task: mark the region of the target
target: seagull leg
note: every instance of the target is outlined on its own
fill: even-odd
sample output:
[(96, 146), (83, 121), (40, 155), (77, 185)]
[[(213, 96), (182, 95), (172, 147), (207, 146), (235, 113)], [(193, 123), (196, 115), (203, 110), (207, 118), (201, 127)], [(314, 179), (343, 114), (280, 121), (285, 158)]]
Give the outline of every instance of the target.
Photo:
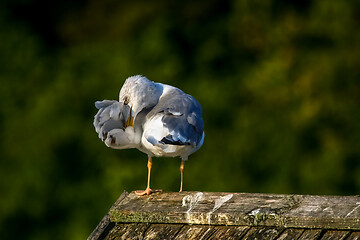
[(182, 192), (183, 188), (183, 180), (184, 166), (184, 161), (182, 158), (180, 168), (181, 177), (180, 190), (179, 192)]
[(135, 194), (139, 196), (150, 195), (151, 193), (163, 191), (161, 190), (152, 190), (150, 187), (150, 179), (152, 164), (152, 158), (150, 155), (148, 158), (148, 165), (147, 163), (148, 171), (148, 178), (147, 187), (144, 191), (140, 190), (135, 191)]

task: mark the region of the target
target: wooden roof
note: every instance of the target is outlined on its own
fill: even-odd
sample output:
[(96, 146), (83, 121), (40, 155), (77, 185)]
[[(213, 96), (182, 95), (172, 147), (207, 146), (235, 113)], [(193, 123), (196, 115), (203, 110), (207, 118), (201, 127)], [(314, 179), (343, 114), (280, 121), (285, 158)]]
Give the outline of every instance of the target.
[(244, 239), (360, 239), (360, 196), (325, 196), (264, 194), (209, 192), (184, 192), (180, 193), (168, 192), (162, 192), (143, 197), (139, 197), (132, 193), (124, 192), (89, 237), (88, 240), (115, 239)]

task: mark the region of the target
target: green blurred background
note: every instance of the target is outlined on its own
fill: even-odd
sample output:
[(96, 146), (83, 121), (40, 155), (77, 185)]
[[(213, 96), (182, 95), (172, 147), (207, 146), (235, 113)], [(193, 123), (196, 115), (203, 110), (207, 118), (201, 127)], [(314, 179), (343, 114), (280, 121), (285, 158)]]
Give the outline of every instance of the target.
[[(92, 124), (96, 100), (115, 99), (125, 79), (131, 75), (142, 74), (152, 80), (177, 86), (197, 98), (203, 107), (206, 136), (203, 147), (189, 158), (185, 170), (185, 190), (346, 195), (359, 194), (360, 186), (360, 14), (360, 1), (309, 1), (265, 1), (259, 0), (219, 1), (138, 1), (124, 2), (113, 0), (50, 1), (40, 0), (7, 0), (0, 4), (0, 202), (0, 239), (85, 239), (122, 192), (146, 188), (147, 156), (136, 150), (114, 150), (106, 147), (98, 138)], [(154, 159), (151, 187), (172, 191), (178, 191), (180, 179), (179, 169), (180, 159)]]

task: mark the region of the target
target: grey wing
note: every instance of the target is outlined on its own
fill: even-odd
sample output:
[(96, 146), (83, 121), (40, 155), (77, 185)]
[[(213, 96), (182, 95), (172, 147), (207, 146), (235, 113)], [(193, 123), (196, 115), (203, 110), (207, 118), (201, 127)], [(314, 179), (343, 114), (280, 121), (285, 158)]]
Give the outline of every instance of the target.
[(159, 107), (158, 112), (164, 112), (164, 115), (162, 119), (165, 127), (169, 129), (169, 134), (160, 141), (165, 144), (182, 145), (192, 145), (197, 146), (201, 141), (203, 134), (204, 124), (202, 118), (202, 110), (201, 106), (196, 99), (189, 95), (182, 92), (183, 91), (178, 91), (170, 94), (159, 101), (158, 105)]
[(113, 100), (104, 100), (102, 101), (97, 101), (95, 102), (95, 106), (97, 109), (106, 108), (106, 107), (115, 103), (119, 101)]
[(109, 132), (115, 129), (124, 129), (125, 121), (128, 111), (129, 111), (128, 106), (120, 102), (112, 100), (106, 100), (102, 101), (96, 101), (95, 106), (99, 109), (97, 113), (94, 117), (94, 121), (93, 124), (98, 135), (101, 140), (105, 141), (108, 136)]

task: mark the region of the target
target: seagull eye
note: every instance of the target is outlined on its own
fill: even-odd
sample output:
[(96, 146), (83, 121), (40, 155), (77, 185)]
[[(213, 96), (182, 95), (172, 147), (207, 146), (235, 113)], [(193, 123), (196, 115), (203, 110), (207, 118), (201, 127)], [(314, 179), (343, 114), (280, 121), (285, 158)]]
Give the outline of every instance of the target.
[(128, 97), (126, 97), (128, 96), (124, 97), (124, 104), (127, 105), (128, 105), (129, 101)]

